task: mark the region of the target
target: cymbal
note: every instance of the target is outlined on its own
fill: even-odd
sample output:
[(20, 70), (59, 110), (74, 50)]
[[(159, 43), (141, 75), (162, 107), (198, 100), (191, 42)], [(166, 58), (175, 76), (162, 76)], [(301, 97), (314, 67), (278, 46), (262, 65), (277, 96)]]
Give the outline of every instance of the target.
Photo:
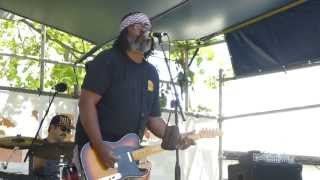
[(31, 150), (33, 153), (33, 155), (44, 159), (57, 160), (61, 159), (60, 158), (60, 155), (64, 155), (64, 160), (71, 160), (73, 156), (73, 151), (75, 144), (72, 142), (64, 142), (60, 143), (45, 143), (41, 145), (37, 146), (34, 146)]
[[(16, 136), (12, 136), (0, 138), (0, 147), (6, 148), (13, 149), (16, 147), (20, 149), (27, 149), (31, 147), (31, 145), (33, 137), (26, 137), (18, 135)], [(39, 139), (35, 139), (33, 144), (36, 146), (40, 145), (44, 143), (44, 141)]]

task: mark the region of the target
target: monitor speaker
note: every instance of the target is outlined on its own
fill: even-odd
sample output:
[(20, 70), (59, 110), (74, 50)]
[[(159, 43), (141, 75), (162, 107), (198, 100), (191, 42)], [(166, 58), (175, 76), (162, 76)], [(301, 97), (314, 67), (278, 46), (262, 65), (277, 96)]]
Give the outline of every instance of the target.
[(302, 180), (301, 171), (302, 173), (302, 165), (298, 164), (284, 164), (264, 163), (253, 163), (249, 164), (241, 164), (229, 165), (228, 168), (228, 180)]

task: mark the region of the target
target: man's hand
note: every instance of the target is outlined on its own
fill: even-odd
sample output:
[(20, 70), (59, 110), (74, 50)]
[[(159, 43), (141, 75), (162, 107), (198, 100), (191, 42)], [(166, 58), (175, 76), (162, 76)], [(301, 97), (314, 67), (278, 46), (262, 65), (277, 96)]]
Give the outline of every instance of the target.
[(195, 131), (191, 131), (193, 132), (189, 132), (180, 134), (180, 137), (178, 147), (179, 149), (184, 150), (191, 146), (191, 145), (195, 145), (195, 141), (189, 137), (191, 135), (195, 133)]
[(194, 131), (186, 133), (179, 133), (179, 130), (177, 126), (167, 126), (166, 129), (164, 136), (162, 139), (161, 147), (166, 150), (182, 149), (183, 150), (189, 147), (190, 146), (195, 144), (195, 141), (190, 136), (196, 132)]
[[(114, 168), (115, 164), (118, 159), (114, 153), (113, 155), (113, 152), (111, 148), (107, 145), (103, 143), (101, 143), (95, 148), (94, 148), (97, 154), (99, 159), (102, 163), (104, 165), (108, 168)], [(116, 166), (115, 168), (117, 168)]]

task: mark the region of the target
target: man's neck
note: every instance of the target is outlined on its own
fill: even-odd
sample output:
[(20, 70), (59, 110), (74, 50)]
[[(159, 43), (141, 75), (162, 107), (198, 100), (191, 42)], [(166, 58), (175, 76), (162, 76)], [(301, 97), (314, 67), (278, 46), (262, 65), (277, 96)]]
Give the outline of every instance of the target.
[(144, 54), (140, 52), (136, 51), (127, 51), (127, 54), (128, 56), (133, 62), (138, 63), (142, 63), (144, 59)]

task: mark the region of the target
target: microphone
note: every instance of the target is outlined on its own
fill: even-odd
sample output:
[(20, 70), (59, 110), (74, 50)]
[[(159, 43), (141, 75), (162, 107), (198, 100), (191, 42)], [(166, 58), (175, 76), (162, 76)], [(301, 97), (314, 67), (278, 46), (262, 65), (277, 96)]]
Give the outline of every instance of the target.
[(67, 84), (65, 83), (59, 83), (55, 85), (54, 88), (57, 92), (64, 92), (67, 88)]
[(155, 32), (147, 31), (145, 35), (147, 38), (152, 38), (153, 37), (160, 38), (164, 36), (169, 35), (165, 32)]

